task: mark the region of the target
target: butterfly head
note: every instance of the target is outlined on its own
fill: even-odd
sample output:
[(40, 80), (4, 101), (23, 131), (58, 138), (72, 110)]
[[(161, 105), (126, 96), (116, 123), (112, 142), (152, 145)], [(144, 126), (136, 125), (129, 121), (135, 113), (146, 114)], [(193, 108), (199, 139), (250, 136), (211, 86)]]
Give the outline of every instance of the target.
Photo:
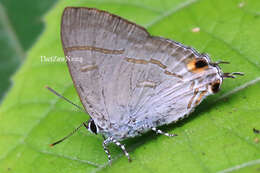
[(85, 126), (90, 132), (95, 134), (99, 133), (99, 128), (95, 123), (93, 119), (90, 119), (87, 124), (87, 126)]

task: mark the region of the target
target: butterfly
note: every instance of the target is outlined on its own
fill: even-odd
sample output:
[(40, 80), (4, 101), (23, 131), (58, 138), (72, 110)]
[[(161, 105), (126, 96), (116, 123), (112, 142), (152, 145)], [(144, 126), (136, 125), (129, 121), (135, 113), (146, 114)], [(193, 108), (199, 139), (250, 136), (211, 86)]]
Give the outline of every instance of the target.
[[(146, 29), (134, 23), (113, 14), (93, 8), (79, 7), (66, 7), (63, 13), (61, 24), (61, 36), (63, 48), (66, 57), (71, 57), (67, 63), (75, 88), (84, 107), (84, 111), (90, 116), (89, 120), (83, 123), (69, 135), (50, 145), (54, 146), (69, 137), (81, 127), (84, 126), (91, 132), (95, 134), (101, 134), (104, 138), (103, 147), (108, 157), (109, 162), (111, 162), (111, 157), (107, 144), (114, 143), (122, 149), (130, 162), (131, 160), (129, 154), (124, 145), (119, 142), (127, 138), (138, 136), (150, 130), (168, 136), (177, 136), (174, 134), (170, 134), (162, 131), (157, 127), (167, 124), (173, 123), (188, 116), (201, 101), (207, 96), (218, 92), (225, 78), (235, 78), (235, 75), (243, 75), (239, 72), (229, 73), (223, 73), (219, 65), (221, 63), (228, 63), (222, 61), (212, 62), (207, 54), (201, 54), (194, 49), (172, 40), (150, 35)], [(52, 92), (68, 101), (68, 100), (50, 88), (46, 87)], [(83, 61), (73, 61), (73, 58), (81, 57)]]

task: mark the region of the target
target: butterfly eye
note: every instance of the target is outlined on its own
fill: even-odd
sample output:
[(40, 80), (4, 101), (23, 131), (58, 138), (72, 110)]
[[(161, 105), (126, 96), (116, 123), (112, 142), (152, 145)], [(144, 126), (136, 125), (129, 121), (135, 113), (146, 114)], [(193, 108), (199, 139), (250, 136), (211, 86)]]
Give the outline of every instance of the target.
[(214, 82), (213, 82), (211, 86), (211, 89), (213, 93), (217, 93), (220, 89), (220, 81), (218, 80)]
[(89, 125), (89, 129), (92, 133), (97, 134), (97, 132), (98, 130), (96, 125), (95, 124), (94, 120), (90, 120)]

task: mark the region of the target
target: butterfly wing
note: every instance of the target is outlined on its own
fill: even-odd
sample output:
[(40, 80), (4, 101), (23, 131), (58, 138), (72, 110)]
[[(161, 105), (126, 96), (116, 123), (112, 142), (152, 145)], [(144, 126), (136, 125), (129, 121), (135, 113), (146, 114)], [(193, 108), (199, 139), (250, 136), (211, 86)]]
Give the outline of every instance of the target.
[(103, 128), (109, 128), (112, 123), (116, 122), (117, 117), (121, 115), (122, 109), (121, 105), (127, 105), (127, 101), (129, 98), (129, 91), (120, 85), (123, 84), (127, 85), (130, 74), (120, 72), (125, 68), (122, 65), (127, 54), (131, 56), (135, 57), (137, 52), (129, 52), (134, 45), (141, 47), (148, 35), (148, 33), (143, 29), (135, 25), (125, 21), (118, 17), (95, 9), (87, 8), (71, 8), (69, 7), (64, 10), (61, 27), (61, 35), (64, 52), (68, 60), (67, 63), (75, 86), (80, 97), (82, 103), (87, 111), (99, 126)]
[[(150, 36), (148, 32), (143, 28), (119, 17), (100, 10), (89, 8), (66, 8), (63, 13), (61, 29), (61, 34), (64, 51), (69, 60), (67, 62), (73, 81), (82, 102), (85, 108), (97, 124), (104, 129), (119, 129), (129, 131), (129, 126), (134, 126), (138, 129), (145, 124), (146, 126), (160, 125), (174, 121), (191, 111), (194, 104), (198, 104), (209, 92), (207, 86), (213, 79), (209, 79), (202, 73), (194, 70), (194, 60), (202, 56), (192, 49), (170, 40), (158, 37)], [(204, 70), (207, 74), (216, 75), (217, 70), (211, 67)], [(205, 61), (209, 61), (208, 57), (204, 57)], [(199, 82), (192, 80), (197, 78)]]

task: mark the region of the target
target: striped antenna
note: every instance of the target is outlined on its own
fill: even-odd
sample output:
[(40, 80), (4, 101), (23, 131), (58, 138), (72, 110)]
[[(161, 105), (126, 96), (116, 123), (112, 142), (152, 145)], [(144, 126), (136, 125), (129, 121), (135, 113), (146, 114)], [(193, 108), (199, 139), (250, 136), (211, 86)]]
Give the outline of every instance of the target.
[(55, 145), (60, 143), (71, 136), (83, 126), (84, 125), (88, 130), (88, 127), (86, 123), (85, 122), (83, 123), (75, 129), (73, 131), (63, 138), (51, 144), (50, 143), (50, 147), (56, 146)]

